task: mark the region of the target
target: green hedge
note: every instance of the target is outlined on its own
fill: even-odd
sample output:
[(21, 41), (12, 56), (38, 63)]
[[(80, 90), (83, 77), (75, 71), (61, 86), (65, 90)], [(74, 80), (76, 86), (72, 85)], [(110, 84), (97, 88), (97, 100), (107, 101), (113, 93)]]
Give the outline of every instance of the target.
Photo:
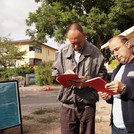
[(26, 65), (22, 68), (5, 68), (7, 69), (1, 68), (0, 71), (0, 79), (1, 81), (8, 80), (13, 76), (23, 75), (28, 74), (34, 73), (34, 69), (30, 67), (27, 65)]
[(51, 70), (53, 62), (54, 61), (50, 61), (48, 62), (43, 62), (41, 63), (35, 68), (36, 82), (37, 85), (48, 85), (57, 84), (57, 83), (54, 77), (52, 77), (52, 68)]
[(23, 76), (24, 74), (24, 77), (26, 73), (27, 74), (35, 73), (36, 84), (39, 85), (47, 85), (58, 84), (55, 79), (56, 78), (52, 77), (52, 72), (51, 68), (52, 68), (53, 61), (48, 61), (50, 62), (45, 62), (41, 63), (37, 66), (33, 68), (32, 68), (27, 65), (26, 65), (22, 68), (12, 68), (0, 69), (0, 81), (9, 80), (10, 80), (11, 77), (15, 76), (19, 76), (19, 75)]

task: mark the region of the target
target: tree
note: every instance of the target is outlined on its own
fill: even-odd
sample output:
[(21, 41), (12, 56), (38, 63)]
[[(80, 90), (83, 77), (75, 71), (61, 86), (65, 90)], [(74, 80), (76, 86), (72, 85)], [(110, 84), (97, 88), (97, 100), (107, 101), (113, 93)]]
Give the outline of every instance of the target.
[(63, 43), (66, 39), (66, 29), (70, 24), (74, 22), (78, 23), (82, 25), (87, 35), (87, 39), (99, 48), (101, 48), (101, 45), (105, 43), (109, 39), (113, 36), (118, 34), (125, 30), (133, 25), (134, 19), (134, 14), (133, 16), (134, 9), (133, 4), (134, 6), (134, 1), (132, 0), (109, 0), (104, 2), (104, 0), (69, 0), (65, 1), (61, 0), (35, 0), (35, 2), (41, 2), (41, 6), (35, 11), (37, 12), (31, 12), (30, 11), (29, 16), (26, 20), (27, 27), (28, 26), (32, 26), (30, 25), (35, 24), (35, 30), (27, 29), (26, 34), (30, 36), (32, 40), (37, 41), (42, 43), (47, 41), (46, 37), (48, 34), (49, 38), (54, 37), (57, 42)]
[(11, 66), (15, 66), (16, 60), (20, 60), (24, 58), (23, 57), (26, 53), (26, 51), (19, 51), (19, 48), (15, 47), (12, 43), (12, 42), (9, 38), (5, 37), (0, 37), (0, 64), (6, 68)]

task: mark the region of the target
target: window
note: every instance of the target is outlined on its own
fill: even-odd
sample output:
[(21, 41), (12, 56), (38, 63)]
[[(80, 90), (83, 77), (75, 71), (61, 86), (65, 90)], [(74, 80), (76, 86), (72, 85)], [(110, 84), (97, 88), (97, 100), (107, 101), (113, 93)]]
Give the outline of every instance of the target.
[(35, 46), (32, 44), (30, 44), (29, 47), (29, 51), (34, 51), (38, 53), (42, 53), (42, 47), (40, 46)]
[(34, 67), (32, 66), (37, 65), (41, 63), (43, 61), (40, 59), (34, 58), (30, 58), (29, 61), (30, 66)]

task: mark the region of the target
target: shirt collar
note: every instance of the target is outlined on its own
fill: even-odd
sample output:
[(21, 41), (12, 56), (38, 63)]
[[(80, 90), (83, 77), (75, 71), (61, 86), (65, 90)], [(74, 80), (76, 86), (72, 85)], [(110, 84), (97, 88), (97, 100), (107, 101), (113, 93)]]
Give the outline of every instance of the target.
[[(91, 45), (93, 45), (86, 40), (85, 41), (84, 46), (81, 52), (82, 55), (87, 56), (91, 55), (92, 49)], [(67, 52), (65, 56), (66, 57), (68, 58), (72, 57), (74, 49), (70, 44)]]

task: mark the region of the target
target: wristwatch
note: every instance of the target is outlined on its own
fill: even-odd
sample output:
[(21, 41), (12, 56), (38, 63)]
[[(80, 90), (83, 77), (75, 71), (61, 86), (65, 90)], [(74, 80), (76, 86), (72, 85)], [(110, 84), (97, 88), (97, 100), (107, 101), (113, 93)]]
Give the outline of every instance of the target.
[(125, 94), (126, 90), (126, 84), (122, 89), (122, 90), (121, 94)]

